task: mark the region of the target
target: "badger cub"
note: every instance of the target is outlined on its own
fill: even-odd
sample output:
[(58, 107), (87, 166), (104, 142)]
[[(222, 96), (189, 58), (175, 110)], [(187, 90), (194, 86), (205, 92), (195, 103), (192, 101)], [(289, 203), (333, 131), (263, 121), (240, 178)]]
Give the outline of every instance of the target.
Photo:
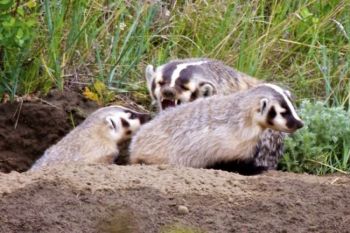
[(195, 101), (165, 110), (148, 123), (141, 127), (132, 139), (130, 147), (130, 164), (168, 164), (186, 166), (198, 168), (207, 168), (221, 162), (238, 161), (246, 161), (252, 159), (261, 134), (267, 129), (285, 132), (293, 132), (302, 127), (303, 123), (297, 114), (293, 105), (283, 89), (278, 86), (270, 84), (262, 84), (248, 90), (225, 96), (216, 95), (212, 97), (199, 99)]
[(144, 123), (150, 119), (150, 116), (147, 114), (136, 112), (120, 106), (110, 106), (108, 107), (100, 108), (89, 116), (79, 125), (57, 143), (46, 150), (43, 156), (37, 160), (30, 170), (35, 170), (45, 166), (76, 161), (88, 163), (93, 163), (112, 164), (119, 152), (117, 144), (129, 139), (139, 128)]

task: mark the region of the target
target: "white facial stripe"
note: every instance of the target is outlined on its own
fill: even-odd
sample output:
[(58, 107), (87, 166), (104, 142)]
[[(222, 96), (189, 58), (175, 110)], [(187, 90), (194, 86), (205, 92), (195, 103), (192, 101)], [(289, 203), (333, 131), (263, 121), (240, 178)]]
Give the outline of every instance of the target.
[(192, 81), (190, 81), (187, 85), (187, 86), (191, 92), (194, 92), (195, 91), (197, 86), (196, 83), (195, 83)]
[(177, 65), (177, 66), (173, 73), (171, 77), (171, 80), (170, 87), (174, 87), (175, 86), (175, 82), (177, 78), (178, 78), (181, 71), (185, 69), (189, 66), (195, 66), (203, 64), (209, 62), (207, 61), (197, 61), (195, 62), (190, 62), (184, 63)]
[(134, 132), (140, 128), (141, 124), (139, 120), (137, 119), (130, 119), (132, 120), (128, 120), (128, 121), (130, 125), (129, 129), (130, 128), (132, 132)]
[(156, 68), (155, 75), (155, 82), (158, 83), (158, 82), (163, 80), (162, 79), (163, 70), (166, 64), (165, 64), (163, 65), (162, 65)]
[(275, 117), (273, 121), (274, 123), (277, 127), (277, 128), (282, 129), (286, 128), (286, 119), (285, 119), (279, 115)]
[(181, 96), (179, 96), (179, 99), (183, 102), (189, 102), (191, 97), (191, 93), (187, 91), (186, 92), (182, 92)]
[(284, 90), (280, 87), (276, 85), (270, 84), (262, 84), (269, 87), (273, 89), (277, 92), (282, 95), (282, 96), (286, 102), (288, 106), (291, 111), (292, 114), (295, 119), (301, 121), (301, 120), (297, 114), (295, 109), (293, 105), (290, 101), (289, 99), (284, 92)]

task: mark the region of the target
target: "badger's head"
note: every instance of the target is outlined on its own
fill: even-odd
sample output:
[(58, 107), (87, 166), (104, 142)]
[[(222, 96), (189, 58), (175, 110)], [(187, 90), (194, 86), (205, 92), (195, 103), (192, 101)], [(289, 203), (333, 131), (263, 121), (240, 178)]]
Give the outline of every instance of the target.
[(108, 106), (100, 109), (91, 114), (86, 120), (86, 124), (90, 125), (90, 128), (95, 128), (99, 137), (102, 137), (114, 143), (120, 143), (131, 138), (134, 133), (139, 129), (141, 125), (145, 123), (151, 119), (150, 115), (145, 113), (141, 113), (119, 106)]
[(207, 62), (205, 60), (199, 61), (185, 62), (174, 61), (158, 67), (155, 71), (153, 65), (148, 65), (145, 71), (147, 84), (153, 103), (158, 105), (159, 110), (163, 110), (169, 107), (173, 107), (182, 103), (190, 102), (200, 97), (205, 97), (210, 96), (216, 93), (216, 90), (213, 84), (203, 78), (203, 71), (200, 65)]
[(290, 92), (278, 86), (271, 84), (263, 84), (255, 88), (258, 93), (259, 99), (258, 107), (255, 116), (255, 120), (264, 128), (270, 128), (279, 131), (290, 133), (294, 132), (298, 129), (303, 127), (304, 123), (303, 122), (298, 115), (292, 102)]

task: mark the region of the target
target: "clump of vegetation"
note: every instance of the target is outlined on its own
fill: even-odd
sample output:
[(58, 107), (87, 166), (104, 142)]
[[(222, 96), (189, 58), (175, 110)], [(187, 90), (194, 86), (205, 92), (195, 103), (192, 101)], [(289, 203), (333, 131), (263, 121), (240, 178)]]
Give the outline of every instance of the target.
[(31, 79), (41, 80), (38, 77), (38, 68), (37, 61), (39, 58), (39, 54), (36, 54), (35, 47), (37, 46), (35, 43), (38, 22), (37, 17), (37, 5), (35, 0), (25, 1), (2, 0), (0, 3), (0, 100), (3, 93), (8, 92), (12, 98), (17, 92), (21, 92), (19, 89), (26, 80)]
[(56, 3), (46, 0), (40, 6), (36, 1), (4, 0), (0, 2), (0, 36), (0, 97), (4, 92), (21, 95), (39, 91), (46, 93), (52, 86), (61, 88), (73, 77), (80, 79), (88, 78), (92, 83), (98, 79), (103, 82), (116, 93), (125, 92), (146, 92), (143, 75), (144, 68), (147, 63), (160, 64), (172, 58), (202, 56), (220, 59), (229, 65), (249, 74), (263, 79), (276, 81), (290, 86), (298, 96), (313, 98), (326, 98), (336, 103), (348, 102), (349, 89), (341, 86), (349, 87), (350, 53), (349, 41), (350, 31), (349, 4), (343, 0), (315, 1), (306, 0), (296, 1), (291, 0), (283, 1), (231, 1), (227, 0), (187, 1), (179, 1), (148, 3), (138, 0), (118, 1), (79, 0), (75, 1), (63, 0)]
[(281, 165), (285, 170), (297, 172), (306, 172), (320, 174), (324, 174), (332, 172), (350, 172), (350, 113), (341, 107), (328, 107), (322, 102), (312, 103), (309, 101), (303, 101), (300, 110), (300, 114), (306, 125), (290, 137), (287, 138), (285, 144), (286, 148), (284, 157)]

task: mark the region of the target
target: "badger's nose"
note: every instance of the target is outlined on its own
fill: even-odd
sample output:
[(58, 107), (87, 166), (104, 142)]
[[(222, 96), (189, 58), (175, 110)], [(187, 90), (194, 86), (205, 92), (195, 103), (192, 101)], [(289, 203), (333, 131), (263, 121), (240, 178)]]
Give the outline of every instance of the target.
[(303, 121), (298, 121), (296, 125), (296, 128), (299, 129), (303, 127), (304, 125)]
[(175, 94), (174, 90), (173, 90), (169, 88), (165, 88), (167, 89), (163, 89), (162, 93), (163, 97), (169, 99), (173, 99), (175, 98)]

